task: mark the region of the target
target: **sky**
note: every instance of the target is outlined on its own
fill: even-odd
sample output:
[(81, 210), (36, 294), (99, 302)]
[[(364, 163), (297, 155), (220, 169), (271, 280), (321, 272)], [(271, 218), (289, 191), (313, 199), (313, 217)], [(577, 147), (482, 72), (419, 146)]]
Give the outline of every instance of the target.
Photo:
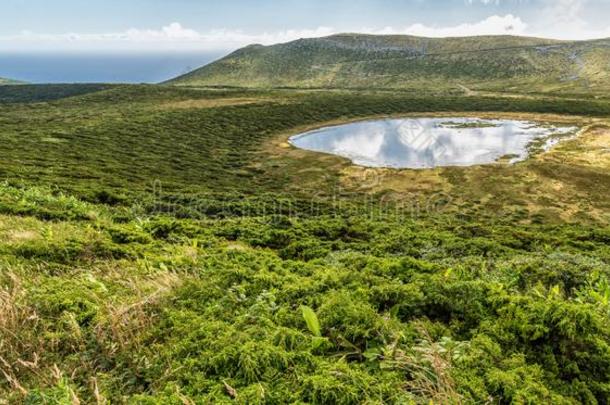
[(217, 0), (0, 0), (0, 51), (130, 51), (184, 51), (217, 52), (227, 51), (253, 43), (271, 44), (306, 37), (317, 37), (343, 32), (361, 32), (377, 34), (406, 34), (435, 37), (498, 34), (524, 35), (563, 39), (584, 39), (610, 37), (610, 0)]

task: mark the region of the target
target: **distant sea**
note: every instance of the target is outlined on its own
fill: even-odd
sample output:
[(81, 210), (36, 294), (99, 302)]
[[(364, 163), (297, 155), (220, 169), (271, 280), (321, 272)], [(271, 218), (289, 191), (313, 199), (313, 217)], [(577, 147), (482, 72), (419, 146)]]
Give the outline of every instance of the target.
[(188, 72), (222, 57), (222, 53), (174, 52), (154, 53), (128, 53), (124, 52), (114, 53), (58, 53), (42, 52), (36, 53), (0, 52), (0, 77), (36, 83), (158, 83)]

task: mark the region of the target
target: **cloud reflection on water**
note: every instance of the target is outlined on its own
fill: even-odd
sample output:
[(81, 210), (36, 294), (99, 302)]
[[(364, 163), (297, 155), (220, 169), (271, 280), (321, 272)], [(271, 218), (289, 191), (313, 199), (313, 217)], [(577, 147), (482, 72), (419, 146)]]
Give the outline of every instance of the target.
[(466, 166), (491, 163), (506, 155), (514, 156), (513, 161), (520, 161), (527, 157), (529, 144), (536, 139), (565, 133), (575, 128), (557, 128), (535, 125), (530, 122), (507, 120), (482, 120), (471, 118), (420, 118), (416, 119), (390, 119), (362, 122), (325, 128), (296, 136), (290, 139), (293, 145), (302, 149), (333, 154), (351, 159), (355, 164), (372, 167), (417, 168), (429, 168), (443, 166)]

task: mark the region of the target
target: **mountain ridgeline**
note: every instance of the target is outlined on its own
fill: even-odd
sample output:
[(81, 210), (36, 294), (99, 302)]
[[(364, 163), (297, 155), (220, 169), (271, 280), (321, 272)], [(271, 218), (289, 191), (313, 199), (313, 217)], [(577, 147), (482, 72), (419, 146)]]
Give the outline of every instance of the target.
[(425, 38), (409, 36), (382, 36), (351, 34), (342, 34), (323, 38), (305, 39), (271, 46), (251, 45), (238, 50), (222, 59), (168, 82), (176, 85), (227, 86), (263, 88), (270, 87), (319, 88), (417, 89), (442, 90), (458, 89), (462, 91), (479, 90), (524, 92), (604, 93), (610, 90), (610, 39), (583, 41), (565, 41), (513, 36), (488, 36), (453, 38)]
[(10, 79), (0, 77), (0, 85), (5, 85), (20, 84), (24, 82), (22, 82)]

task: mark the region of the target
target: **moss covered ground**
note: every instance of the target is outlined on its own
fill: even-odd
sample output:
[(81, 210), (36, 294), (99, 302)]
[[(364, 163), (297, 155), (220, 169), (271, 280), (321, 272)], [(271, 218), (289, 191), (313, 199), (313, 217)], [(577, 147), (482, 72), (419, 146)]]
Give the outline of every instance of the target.
[[(435, 95), (407, 92), (364, 92), (174, 88), (166, 86), (67, 86), (58, 93), (48, 86), (0, 87), (0, 404), (134, 403), (139, 404), (270, 403), (355, 404), (408, 403), (607, 403), (610, 398), (610, 102), (603, 99)], [(289, 135), (317, 126), (372, 117), (400, 115), (510, 117), (581, 126), (579, 137), (521, 163), (418, 171), (358, 168), (339, 158), (297, 150), (285, 145)]]

